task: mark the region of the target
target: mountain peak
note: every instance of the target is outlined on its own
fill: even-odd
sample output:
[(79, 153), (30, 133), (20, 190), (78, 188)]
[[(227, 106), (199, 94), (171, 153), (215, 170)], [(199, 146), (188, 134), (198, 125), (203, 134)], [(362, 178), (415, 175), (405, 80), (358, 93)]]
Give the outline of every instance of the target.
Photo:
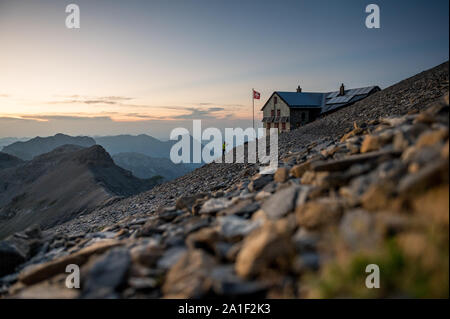
[(85, 136), (80, 136), (74, 137), (60, 133), (56, 134), (57, 135), (46, 137), (36, 137), (28, 141), (24, 142), (16, 142), (4, 147), (2, 151), (9, 154), (17, 157), (24, 160), (29, 160), (39, 155), (50, 152), (56, 148), (67, 144), (76, 145), (84, 147), (89, 147), (96, 144), (95, 140), (89, 137)]
[(115, 165), (111, 157), (102, 146), (98, 145), (94, 145), (88, 148), (85, 148), (76, 153), (72, 159), (82, 164), (93, 165), (91, 164), (104, 165)]

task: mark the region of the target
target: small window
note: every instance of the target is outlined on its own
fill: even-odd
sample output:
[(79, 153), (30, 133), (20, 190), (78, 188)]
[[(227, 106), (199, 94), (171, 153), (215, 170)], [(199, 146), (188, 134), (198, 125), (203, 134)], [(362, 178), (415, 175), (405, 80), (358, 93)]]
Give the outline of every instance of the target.
[(267, 123), (267, 129), (270, 129), (271, 127), (271, 123)]
[(274, 104), (277, 104), (277, 97), (275, 95), (274, 100)]
[(280, 110), (277, 110), (277, 115), (279, 118), (280, 114)]
[(276, 115), (273, 113), (276, 111), (272, 110), (271, 111), (271, 116), (272, 116)]
[(279, 123), (275, 123), (275, 128), (279, 128)]
[(282, 130), (286, 130), (286, 123), (282, 123)]

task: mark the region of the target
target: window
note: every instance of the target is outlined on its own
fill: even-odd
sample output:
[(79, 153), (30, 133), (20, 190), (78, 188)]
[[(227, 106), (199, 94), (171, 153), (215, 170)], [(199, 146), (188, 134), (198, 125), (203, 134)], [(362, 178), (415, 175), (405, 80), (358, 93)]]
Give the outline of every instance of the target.
[(267, 123), (267, 129), (270, 129), (271, 127), (271, 123)]
[(272, 116), (276, 115), (273, 113), (276, 111), (272, 110), (271, 111), (271, 116)]
[(282, 123), (282, 130), (286, 130), (286, 123)]
[(280, 110), (277, 110), (277, 115), (279, 118), (280, 114)]
[(275, 95), (274, 100), (274, 104), (277, 104), (277, 97)]
[(275, 128), (279, 128), (279, 123), (275, 123)]

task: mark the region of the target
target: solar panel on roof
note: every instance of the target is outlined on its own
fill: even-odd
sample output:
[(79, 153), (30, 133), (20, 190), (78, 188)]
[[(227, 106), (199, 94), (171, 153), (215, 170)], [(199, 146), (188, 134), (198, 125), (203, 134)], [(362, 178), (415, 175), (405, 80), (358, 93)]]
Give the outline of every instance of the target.
[(346, 95), (344, 96), (340, 96), (332, 98), (333, 99), (328, 100), (326, 104), (333, 104), (342, 103), (346, 103), (353, 97), (350, 95)]
[(360, 89), (352, 89), (354, 90), (350, 90), (349, 94), (352, 96), (357, 95), (362, 93), (358, 93), (362, 90)]
[(354, 89), (346, 90), (346, 96), (339, 96), (338, 92), (334, 92), (326, 93), (326, 97), (327, 99), (326, 104), (322, 108), (321, 114), (327, 113), (337, 109), (348, 104), (349, 103), (353, 103), (363, 99), (368, 96), (369, 93), (377, 87), (372, 85), (371, 87), (367, 87)]
[(356, 91), (354, 95), (358, 95), (367, 94), (371, 91), (372, 88), (368, 87), (370, 88), (361, 88)]
[(375, 88), (373, 87), (364, 87), (366, 88), (362, 88), (360, 92), (357, 94), (367, 94)]
[[(345, 96), (350, 96), (366, 94), (370, 93), (370, 92), (374, 87), (372, 86), (370, 87), (365, 87), (361, 88), (351, 89), (344, 91), (346, 92)], [(337, 91), (333, 92), (327, 93), (326, 98), (329, 99), (334, 98), (339, 96), (339, 91)]]
[(367, 94), (375, 87), (365, 87), (363, 88), (359, 88), (350, 90), (349, 94), (355, 96), (353, 95), (358, 95)]
[(339, 93), (340, 92), (335, 91), (337, 92), (332, 92), (327, 95), (327, 99), (330, 98), (336, 97)]

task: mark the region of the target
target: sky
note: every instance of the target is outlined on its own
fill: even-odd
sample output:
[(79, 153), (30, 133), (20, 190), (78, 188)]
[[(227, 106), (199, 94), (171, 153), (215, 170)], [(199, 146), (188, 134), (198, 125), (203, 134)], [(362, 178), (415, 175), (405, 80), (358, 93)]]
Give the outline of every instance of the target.
[[(270, 1), (258, 0), (131, 0), (125, 1), (0, 0), (0, 137), (23, 137), (46, 136), (62, 133), (80, 135), (148, 134), (166, 140), (172, 128), (180, 127), (192, 128), (192, 119), (201, 119), (203, 127), (252, 127), (252, 87), (261, 93), (261, 100), (255, 100), (255, 122), (260, 123), (262, 116), (260, 109), (273, 91), (294, 91), (298, 84), (306, 91), (325, 92), (338, 90), (341, 82), (349, 88), (378, 85), (383, 89), (403, 79), (447, 61), (449, 57), (449, 0), (410, 0), (406, 1), (350, 0)], [(380, 7), (381, 29), (369, 29), (365, 27), (366, 5), (375, 3)], [(66, 29), (66, 5), (76, 3), (80, 9), (80, 29)]]

